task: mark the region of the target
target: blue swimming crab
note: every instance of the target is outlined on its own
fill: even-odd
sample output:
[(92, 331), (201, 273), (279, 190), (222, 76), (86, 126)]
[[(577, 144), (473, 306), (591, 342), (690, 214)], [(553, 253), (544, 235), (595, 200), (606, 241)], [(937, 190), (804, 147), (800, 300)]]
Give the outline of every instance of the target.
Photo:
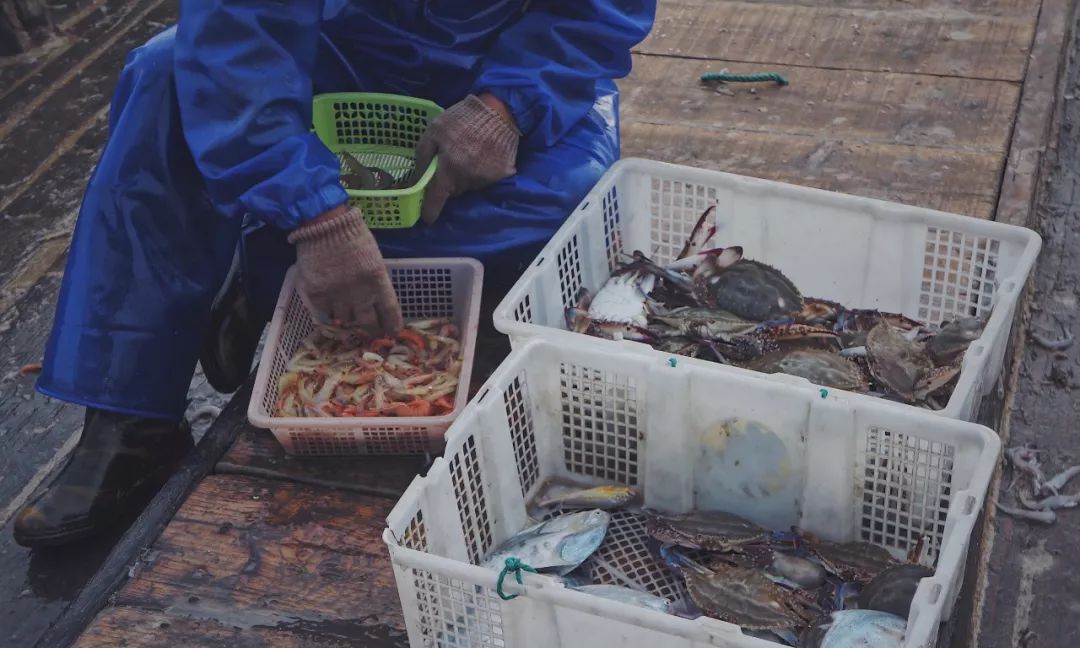
[(746, 630), (783, 630), (805, 625), (822, 611), (811, 599), (797, 590), (788, 589), (772, 581), (762, 572), (756, 569), (731, 564), (722, 560), (712, 560), (706, 565), (694, 560), (672, 545), (663, 545), (661, 555), (665, 562), (683, 576), (691, 600), (708, 616), (738, 625)]
[(720, 511), (710, 512), (697, 512), (681, 514), (666, 514), (651, 510), (643, 510), (646, 520), (646, 527), (649, 535), (660, 542), (685, 548), (719, 552), (737, 551), (743, 546), (765, 543), (768, 532), (763, 527), (736, 515)]
[(886, 322), (882, 322), (873, 328), (866, 336), (866, 352), (869, 368), (875, 382), (888, 393), (907, 403), (914, 404), (927, 402), (928, 398), (952, 382), (960, 373), (960, 356), (955, 356), (951, 364), (939, 367), (935, 365), (925, 343)]
[(866, 583), (890, 567), (900, 564), (886, 549), (870, 543), (858, 541), (842, 543), (828, 541), (806, 531), (795, 529), (798, 539), (803, 542), (812, 555), (820, 561), (827, 571), (848, 582)]

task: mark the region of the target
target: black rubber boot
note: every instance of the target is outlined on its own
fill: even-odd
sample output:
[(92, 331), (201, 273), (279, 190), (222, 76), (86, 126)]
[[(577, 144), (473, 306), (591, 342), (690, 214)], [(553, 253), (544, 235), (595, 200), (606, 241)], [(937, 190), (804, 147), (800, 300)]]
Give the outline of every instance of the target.
[(243, 280), (240, 272), (234, 270), (226, 281), (225, 288), (215, 300), (211, 310), (209, 326), (201, 347), (199, 361), (208, 382), (217, 391), (223, 393), (234, 393), (249, 376), (262, 332), (268, 321), (253, 314), (243, 288)]
[(168, 479), (194, 445), (188, 424), (133, 417), (87, 408), (81, 439), (65, 466), (47, 487), (17, 513), (14, 524), (14, 536), (17, 543), (27, 547), (62, 545), (88, 537), (110, 527), (130, 514), (139, 512)]

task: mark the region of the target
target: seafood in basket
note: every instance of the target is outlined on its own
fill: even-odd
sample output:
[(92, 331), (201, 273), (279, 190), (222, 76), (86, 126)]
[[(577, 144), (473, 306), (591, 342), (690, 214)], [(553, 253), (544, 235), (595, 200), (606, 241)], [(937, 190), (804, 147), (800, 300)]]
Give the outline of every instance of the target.
[[(675, 514), (636, 506), (637, 489), (612, 483), (555, 495), (566, 487), (549, 483), (530, 507), (541, 519), (497, 546), (480, 563), (496, 570), (513, 563), (550, 574), (568, 588), (643, 608), (690, 618), (708, 616), (739, 625), (745, 633), (790, 646), (879, 646), (885, 648), (902, 645), (909, 608), (920, 581), (935, 574), (924, 562), (922, 542), (914, 543), (905, 560), (898, 560), (883, 548), (866, 542), (832, 543), (802, 529), (769, 530), (736, 515), (720, 511), (697, 511)], [(647, 571), (653, 569), (669, 574), (670, 582), (634, 581), (625, 574)], [(606, 571), (601, 563), (622, 552), (627, 564), (616, 564)], [(625, 552), (628, 536), (641, 545), (640, 551)], [(606, 511), (591, 507), (598, 502), (606, 504)]]
[(566, 315), (568, 330), (600, 337), (644, 342), (661, 351), (705, 359), (767, 373), (782, 373), (799, 376), (822, 386), (864, 393), (937, 410), (944, 408), (955, 385), (967, 347), (980, 336), (987, 321), (982, 317), (958, 318), (935, 326), (898, 314), (857, 308), (802, 295), (795, 282), (774, 267), (746, 257), (740, 246), (714, 247), (715, 226), (706, 226), (714, 206), (703, 212), (676, 260), (662, 266), (639, 251), (620, 257), (610, 279), (594, 294), (583, 293)]
[(387, 190), (408, 188), (416, 182), (411, 169), (411, 161), (409, 161), (410, 169), (406, 172), (399, 171), (396, 175), (391, 171), (377, 166), (364, 164), (355, 156), (347, 152), (339, 153), (342, 167), (341, 181), (347, 189), (358, 190)]
[(356, 330), (318, 324), (300, 344), (279, 380), (275, 415), (281, 417), (407, 417), (440, 416), (452, 411), (463, 361), (460, 333), (448, 318), (408, 322), (394, 338), (385, 337), (371, 338)]

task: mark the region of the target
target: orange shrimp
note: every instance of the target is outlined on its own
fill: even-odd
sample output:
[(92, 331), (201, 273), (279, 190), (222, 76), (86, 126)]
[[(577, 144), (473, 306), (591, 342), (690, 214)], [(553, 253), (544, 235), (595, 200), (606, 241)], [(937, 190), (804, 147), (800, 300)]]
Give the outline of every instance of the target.
[(432, 403), (421, 399), (417, 399), (406, 403), (395, 403), (392, 407), (392, 415), (402, 417), (415, 417), (430, 416), (432, 413)]
[(424, 337), (418, 333), (409, 329), (403, 329), (398, 335), (399, 339), (403, 340), (407, 343), (415, 347), (420, 350), (425, 350), (427, 346), (427, 343)]
[(24, 376), (26, 375), (40, 373), (43, 366), (41, 362), (35, 362), (26, 364), (19, 368), (18, 373)]
[(380, 353), (393, 347), (397, 343), (392, 339), (384, 337), (372, 340), (369, 346), (369, 350), (376, 353)]
[(454, 403), (448, 394), (444, 396), (440, 397), (434, 401), (435, 415), (444, 415), (454, 410)]

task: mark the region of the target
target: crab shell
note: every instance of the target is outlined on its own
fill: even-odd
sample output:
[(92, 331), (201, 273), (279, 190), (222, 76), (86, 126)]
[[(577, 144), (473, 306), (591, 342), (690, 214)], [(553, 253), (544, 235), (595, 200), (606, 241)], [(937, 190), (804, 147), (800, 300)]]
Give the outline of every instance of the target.
[(763, 263), (744, 258), (724, 269), (712, 258), (704, 260), (694, 274), (694, 291), (699, 301), (711, 307), (723, 309), (745, 319), (761, 322), (778, 319), (801, 310), (803, 306), (803, 299), (794, 284), (778, 270)]
[(866, 583), (887, 569), (898, 564), (888, 551), (881, 547), (865, 542), (835, 543), (819, 539), (809, 534), (804, 534), (808, 547), (828, 571), (846, 581)]
[(868, 333), (866, 341), (867, 358), (872, 376), (880, 385), (909, 403), (913, 403), (919, 400), (920, 392), (928, 393), (922, 387), (923, 382), (933, 371), (934, 367), (923, 343), (909, 340), (898, 329), (887, 323), (883, 322), (876, 326)]
[(690, 549), (724, 552), (733, 551), (744, 545), (764, 542), (767, 533), (765, 529), (736, 515), (719, 511), (704, 513), (693, 513), (677, 515), (661, 515), (654, 512), (645, 512), (647, 531), (649, 535), (660, 542)]
[(817, 385), (843, 390), (859, 392), (868, 390), (868, 380), (859, 365), (836, 354), (822, 349), (804, 348), (775, 351), (745, 364), (746, 368), (766, 373), (783, 373), (804, 378)]
[(738, 625), (746, 629), (757, 630), (788, 628), (806, 624), (810, 617), (800, 614), (796, 597), (788, 590), (782, 588), (756, 569), (719, 563), (711, 565), (712, 572), (683, 569), (688, 592), (695, 603), (709, 616)]

